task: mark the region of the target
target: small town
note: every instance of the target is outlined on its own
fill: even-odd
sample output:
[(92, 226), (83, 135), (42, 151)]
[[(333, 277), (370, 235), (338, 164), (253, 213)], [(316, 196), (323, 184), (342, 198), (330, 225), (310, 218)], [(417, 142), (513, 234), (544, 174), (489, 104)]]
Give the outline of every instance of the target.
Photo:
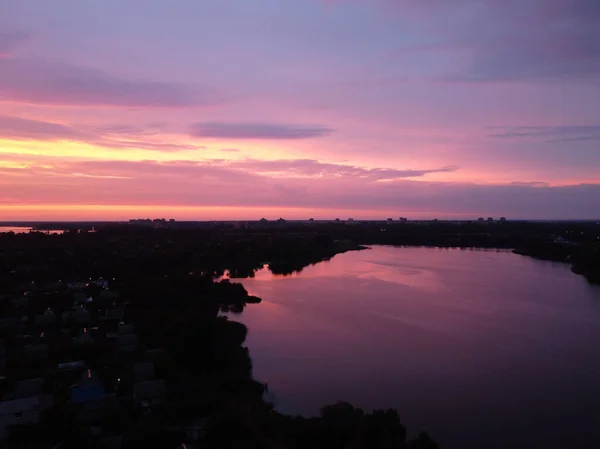
[[(235, 318), (247, 307), (260, 307), (261, 298), (252, 295), (235, 279), (250, 278), (264, 266), (275, 275), (286, 276), (345, 252), (365, 250), (367, 245), (434, 246), (441, 248), (512, 248), (518, 254), (570, 264), (572, 270), (592, 283), (598, 281), (598, 225), (594, 223), (528, 223), (497, 220), (493, 223), (395, 220), (362, 223), (261, 221), (246, 227), (228, 223), (193, 224), (159, 220), (157, 227), (143, 222), (64, 224), (61, 232), (36, 231), (0, 233), (0, 448), (129, 448), (148, 447), (189, 448), (288, 448), (373, 447), (433, 449), (438, 446), (425, 432), (410, 441), (395, 409), (366, 412), (343, 401), (323, 407), (318, 418), (282, 414), (268, 398), (266, 379), (253, 379), (251, 354), (245, 344), (249, 329)], [(372, 443), (390, 437), (389, 443)]]
[[(10, 447), (31, 447), (36, 441), (52, 441), (51, 434), (67, 435), (62, 429), (69, 428), (74, 430), (73, 434), (92, 439), (100, 447), (112, 448), (121, 447), (125, 422), (132, 426), (148, 424), (166, 410), (167, 392), (164, 377), (165, 363), (163, 349), (150, 347), (141, 342), (127, 309), (128, 303), (120, 299), (116, 281), (99, 278), (66, 282), (61, 280), (40, 285), (32, 282), (21, 286), (16, 294), (2, 295), (2, 317), (0, 321), (0, 368), (2, 372), (2, 401), (0, 405), (0, 440), (10, 442)], [(203, 437), (204, 421), (200, 419), (189, 423), (179, 429), (182, 439), (194, 443)], [(55, 438), (59, 447), (75, 443)]]
[(156, 447), (179, 448), (330, 448), (339, 437), (329, 421), (351, 418), (353, 423), (366, 430), (358, 435), (349, 434), (344, 438), (370, 441), (374, 435), (391, 433), (394, 448), (431, 449), (438, 447), (425, 432), (410, 441), (395, 409), (365, 412), (345, 402), (323, 407), (321, 418), (283, 415), (266, 398), (266, 384), (253, 378), (250, 354), (244, 343), (249, 329), (233, 318), (248, 306), (260, 307), (261, 298), (250, 295), (242, 285), (229, 278), (250, 277), (267, 262), (272, 273), (288, 274), (346, 251), (365, 249), (349, 240), (334, 239), (326, 232), (287, 227), (229, 232), (228, 228), (216, 227), (186, 230), (149, 228), (142, 226), (110, 225), (93, 232), (70, 230), (60, 233), (30, 232), (26, 233), (0, 232), (0, 448), (121, 448)]

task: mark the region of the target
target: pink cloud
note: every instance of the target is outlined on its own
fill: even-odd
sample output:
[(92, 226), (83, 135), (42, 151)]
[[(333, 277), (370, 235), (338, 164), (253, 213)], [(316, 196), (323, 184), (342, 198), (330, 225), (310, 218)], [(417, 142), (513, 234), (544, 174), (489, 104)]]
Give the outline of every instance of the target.
[[(405, 21), (409, 18), (411, 27), (422, 41), (414, 46), (418, 51), (461, 55), (460, 67), (442, 78), (450, 81), (473, 82), (503, 82), (576, 79), (595, 81), (600, 73), (600, 2), (593, 0), (460, 0), (453, 1), (441, 0), (417, 1), (413, 0), (323, 0), (330, 4), (361, 3), (373, 5), (388, 17), (396, 17), (398, 21)], [(398, 53), (406, 54), (413, 49), (409, 46)]]
[(142, 80), (131, 80), (108, 74), (99, 70), (63, 63), (43, 60), (4, 58), (0, 60), (0, 96), (6, 101), (33, 104), (42, 104), (62, 106), (101, 106), (151, 108), (180, 108), (213, 105), (222, 101), (220, 95), (211, 88), (192, 88), (183, 84)]
[(96, 127), (90, 126), (70, 126), (57, 123), (6, 116), (0, 116), (0, 138), (19, 140), (57, 141), (64, 140), (81, 142), (108, 148), (120, 149), (131, 148), (145, 149), (152, 151), (171, 152), (189, 150), (201, 150), (206, 148), (202, 146), (173, 143), (156, 139), (156, 126), (149, 127), (120, 125), (116, 126), (100, 126)]
[(288, 177), (317, 177), (350, 178), (386, 181), (408, 178), (422, 177), (432, 173), (454, 172), (459, 168), (455, 166), (448, 166), (432, 169), (418, 170), (410, 169), (364, 168), (352, 165), (325, 163), (312, 159), (281, 160), (258, 160), (249, 159), (241, 161), (228, 162), (228, 167), (237, 168), (267, 175), (274, 175)]
[(65, 139), (80, 140), (83, 135), (71, 127), (56, 123), (33, 120), (7, 116), (0, 116), (0, 138), (11, 139), (56, 140)]
[[(511, 217), (544, 218), (599, 218), (590, 216), (600, 209), (600, 185), (596, 184), (551, 187), (542, 182), (490, 185), (399, 180), (381, 183), (377, 177), (366, 176), (360, 171), (349, 171), (341, 165), (337, 173), (333, 164), (327, 168), (327, 175), (309, 179), (294, 176), (286, 177), (275, 177), (259, 173), (261, 161), (249, 161), (245, 163), (175, 161), (170, 163), (111, 161), (55, 161), (54, 168), (48, 168), (49, 159), (41, 166), (32, 165), (26, 169), (1, 169), (0, 186), (0, 204), (89, 204), (203, 206), (223, 207), (308, 208), (325, 212), (333, 209), (346, 211), (349, 217), (356, 211), (365, 210), (426, 212), (434, 210), (441, 214), (504, 215)], [(306, 171), (306, 162), (280, 161), (279, 165), (299, 166), (301, 171)], [(263, 161), (268, 172), (269, 161)]]

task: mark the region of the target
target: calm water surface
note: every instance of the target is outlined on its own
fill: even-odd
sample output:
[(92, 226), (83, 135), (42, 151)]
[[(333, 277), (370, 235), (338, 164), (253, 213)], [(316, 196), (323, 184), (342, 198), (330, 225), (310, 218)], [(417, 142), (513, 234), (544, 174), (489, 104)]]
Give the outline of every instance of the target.
[(31, 227), (12, 227), (0, 226), (0, 233), (10, 232), (19, 233), (27, 233), (31, 231)]
[[(14, 227), (0, 226), (0, 233), (14, 232), (16, 234), (28, 233), (33, 230), (32, 229), (31, 227)], [(45, 231), (40, 231), (50, 234), (61, 234), (65, 232), (62, 230), (47, 230)]]
[(261, 304), (248, 306), (237, 318), (249, 327), (247, 343), (254, 362), (254, 377), (266, 383), (279, 411), (315, 415), (321, 405), (343, 399), (366, 409), (396, 407), (411, 432), (427, 429), (446, 449), (479, 448), (600, 448), (600, 291), (562, 265), (539, 261), (505, 252), (444, 249), (375, 247), (370, 250), (343, 254), (289, 277), (274, 276), (265, 268), (255, 278), (242, 281), (251, 294), (264, 298)]

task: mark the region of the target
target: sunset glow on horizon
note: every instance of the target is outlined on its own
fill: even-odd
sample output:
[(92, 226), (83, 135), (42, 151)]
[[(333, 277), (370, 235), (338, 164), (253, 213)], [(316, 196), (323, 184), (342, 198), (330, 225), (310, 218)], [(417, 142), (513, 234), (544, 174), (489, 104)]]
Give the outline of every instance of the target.
[(144, 0), (91, 2), (25, 0), (0, 2), (0, 221), (37, 220), (118, 220), (161, 217), (182, 220), (229, 220), (334, 218), (379, 219), (391, 217), (472, 219), (482, 216), (541, 219), (600, 219), (600, 3), (588, 0), (456, 1), (274, 0), (214, 2)]

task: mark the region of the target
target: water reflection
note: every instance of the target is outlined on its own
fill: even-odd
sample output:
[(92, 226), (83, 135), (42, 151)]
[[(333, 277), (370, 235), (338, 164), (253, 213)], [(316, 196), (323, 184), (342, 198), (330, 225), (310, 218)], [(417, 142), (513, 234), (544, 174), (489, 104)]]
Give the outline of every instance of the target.
[[(33, 228), (29, 227), (18, 227), (0, 226), (0, 233), (7, 233), (12, 232), (16, 234), (20, 234), (33, 232)], [(35, 232), (40, 232), (53, 235), (59, 234), (63, 234), (65, 230), (40, 230)]]
[(448, 448), (489, 447), (509, 448), (528, 447), (600, 447), (600, 408), (596, 407), (600, 392), (600, 289), (588, 285), (583, 278), (572, 274), (566, 265), (546, 263), (504, 252), (377, 247), (367, 251), (346, 253), (290, 276), (274, 276), (266, 268), (242, 282), (251, 293), (264, 298), (261, 304), (248, 306), (238, 318), (249, 326), (248, 344), (253, 359), (255, 378), (266, 381), (279, 409), (286, 412), (314, 414), (321, 405), (344, 398), (363, 408), (396, 407), (412, 431), (427, 429)]

